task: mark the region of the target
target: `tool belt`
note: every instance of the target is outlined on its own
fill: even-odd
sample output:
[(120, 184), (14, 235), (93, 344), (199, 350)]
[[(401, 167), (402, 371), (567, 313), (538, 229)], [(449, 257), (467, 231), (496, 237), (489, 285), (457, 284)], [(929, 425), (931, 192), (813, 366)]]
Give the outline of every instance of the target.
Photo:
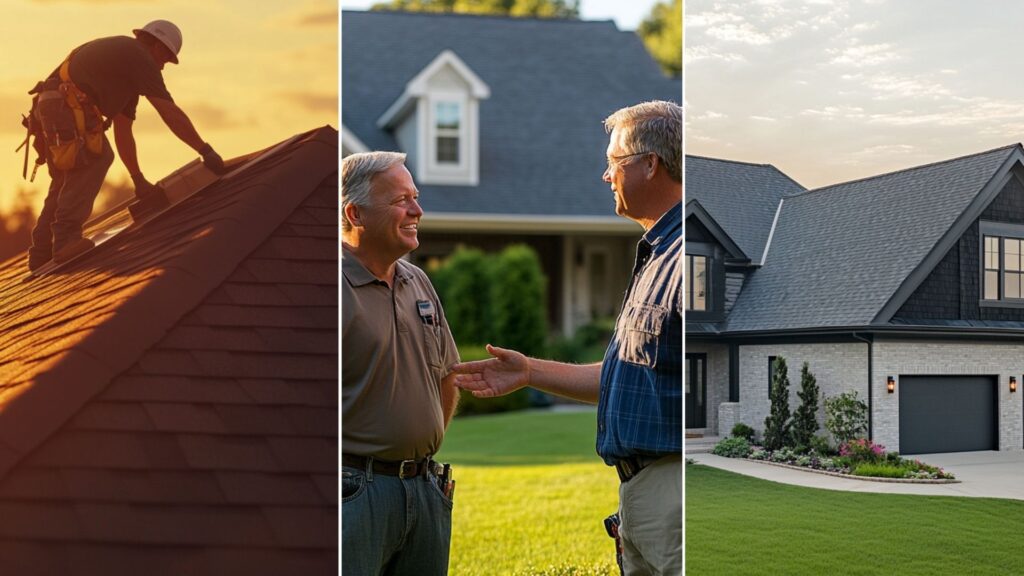
[(19, 149), (26, 147), (23, 169), (23, 177), (27, 176), (28, 146), (29, 140), (34, 137), (33, 147), (37, 152), (36, 167), (33, 171), (32, 180), (39, 165), (49, 161), (55, 170), (68, 170), (86, 165), (93, 159), (87, 154), (79, 154), (84, 149), (95, 157), (103, 152), (104, 132), (110, 125), (110, 120), (105, 120), (97, 105), (71, 79), (69, 69), (76, 48), (60, 66), (58, 74), (38, 83), (29, 93), (33, 96), (31, 112), (21, 121), (28, 131), (26, 137)]
[(620, 460), (614, 464), (621, 482), (627, 482), (640, 473), (641, 470), (660, 459), (660, 456), (635, 456)]
[(443, 466), (429, 458), (421, 460), (386, 461), (368, 457), (343, 454), (342, 459), (343, 466), (367, 470), (368, 463), (372, 460), (372, 469), (374, 473), (402, 478), (409, 478), (424, 475), (430, 473), (436, 476), (441, 476), (443, 472)]

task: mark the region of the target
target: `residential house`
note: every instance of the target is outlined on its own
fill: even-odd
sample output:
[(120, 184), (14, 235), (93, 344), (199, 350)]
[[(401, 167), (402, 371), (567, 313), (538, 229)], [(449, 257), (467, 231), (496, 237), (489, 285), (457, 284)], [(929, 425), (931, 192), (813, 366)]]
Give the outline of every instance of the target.
[[(128, 227), (80, 258), (48, 274), (28, 280), (24, 255), (0, 263), (0, 518), (0, 573), (34, 575), (97, 574), (112, 575), (337, 574), (337, 475), (338, 135), (332, 127), (325, 127), (299, 135), (265, 151), (228, 162), (234, 171), (142, 225)], [(124, 203), (88, 223), (87, 234), (101, 229), (127, 212)], [(188, 185), (188, 178), (166, 180), (171, 189)]]
[(1024, 251), (1024, 148), (1012, 146), (808, 191), (771, 166), (695, 157), (687, 157), (686, 251), (688, 271), (686, 403), (688, 431), (725, 436), (738, 421), (762, 431), (769, 408), (770, 375), (776, 357), (784, 356), (789, 367), (791, 408), (798, 406), (799, 368), (806, 362), (826, 397), (854, 390), (869, 407), (869, 436), (888, 449), (908, 453), (1022, 449), (1022, 391), (1018, 388), (1024, 375)]
[(407, 164), (417, 184), (425, 214), (420, 225), (420, 247), (410, 259), (423, 267), (448, 255), (460, 244), (493, 251), (511, 243), (527, 243), (537, 251), (549, 284), (547, 307), (551, 325), (566, 334), (593, 319), (615, 315), (626, 287), (636, 245), (643, 230), (637, 224), (615, 215), (611, 188), (602, 181), (608, 140), (602, 120), (621, 107), (656, 99), (681, 102), (681, 79), (665, 77), (634, 32), (619, 31), (613, 22), (422, 13), (342, 11), (342, 151), (390, 150), (408, 153)]

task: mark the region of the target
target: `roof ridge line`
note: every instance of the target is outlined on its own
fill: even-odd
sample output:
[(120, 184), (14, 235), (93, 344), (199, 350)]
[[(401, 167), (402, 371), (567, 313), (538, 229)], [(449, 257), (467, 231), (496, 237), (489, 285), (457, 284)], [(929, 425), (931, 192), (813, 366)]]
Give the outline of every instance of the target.
[(802, 193), (793, 196), (794, 198), (811, 194), (817, 192), (824, 192), (834, 188), (880, 178), (892, 176), (899, 174), (932, 167), (943, 164), (951, 163), (1004, 150), (1008, 150), (1022, 146), (1019, 142), (1013, 144), (999, 147), (979, 152), (967, 154), (944, 160), (936, 161), (925, 164), (909, 167), (889, 172), (855, 179), (808, 190)]
[[(606, 19), (586, 20), (581, 18), (559, 17), (517, 16), (497, 14), (485, 14), (454, 12), (421, 12), (396, 9), (366, 10), (344, 9), (340, 13), (373, 14), (399, 14), (420, 17), (451, 17), (500, 20), (505, 21), (528, 21), (572, 23), (587, 24), (603, 24), (612, 23), (618, 29), (613, 19)], [(632, 30), (620, 30), (632, 32)]]

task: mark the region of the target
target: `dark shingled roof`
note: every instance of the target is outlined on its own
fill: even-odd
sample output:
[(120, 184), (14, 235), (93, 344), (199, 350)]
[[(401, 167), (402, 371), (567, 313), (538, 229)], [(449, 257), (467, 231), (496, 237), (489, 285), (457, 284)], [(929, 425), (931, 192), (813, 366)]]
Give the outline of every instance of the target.
[(784, 197), (804, 192), (804, 188), (773, 166), (766, 164), (754, 164), (686, 155), (686, 200), (697, 200), (701, 205), (755, 264), (760, 264), (780, 200)]
[(922, 262), (1020, 145), (1016, 145), (815, 190), (785, 199), (764, 267), (750, 275), (727, 321), (727, 332), (857, 326), (868, 326), (909, 276)]
[(4, 574), (217, 574), (337, 574), (337, 373), (338, 132), (327, 126), (299, 136), (136, 229), (128, 229), (60, 271), (25, 283), (24, 256), (0, 264), (0, 526), (0, 563)]
[(491, 97), (480, 102), (480, 186), (419, 185), (423, 209), (428, 212), (609, 216), (615, 217), (613, 195), (601, 178), (608, 139), (601, 122), (620, 107), (656, 99), (681, 102), (682, 80), (664, 76), (635, 33), (619, 31), (611, 21), (556, 20), (420, 13), (342, 11), (343, 125), (371, 149), (398, 150), (393, 136), (377, 127), (375, 122), (402, 93), (407, 83), (446, 48), (452, 50), (490, 87)]

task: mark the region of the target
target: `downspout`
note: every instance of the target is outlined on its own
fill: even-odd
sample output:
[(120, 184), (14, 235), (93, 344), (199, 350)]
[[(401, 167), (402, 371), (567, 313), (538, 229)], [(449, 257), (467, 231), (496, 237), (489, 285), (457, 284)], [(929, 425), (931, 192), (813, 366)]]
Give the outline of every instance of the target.
[(873, 355), (873, 340), (859, 336), (855, 331), (852, 335), (855, 339), (865, 342), (868, 346), (868, 384), (867, 391), (868, 415), (868, 439), (873, 441), (873, 403), (872, 399)]

